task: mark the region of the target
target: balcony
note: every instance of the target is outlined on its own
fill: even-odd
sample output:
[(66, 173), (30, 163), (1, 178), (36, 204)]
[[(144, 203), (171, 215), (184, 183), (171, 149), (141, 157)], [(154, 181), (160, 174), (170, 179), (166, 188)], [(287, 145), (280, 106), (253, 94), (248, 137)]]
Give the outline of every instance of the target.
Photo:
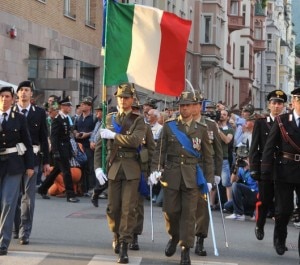
[(220, 52), (220, 48), (218, 47), (214, 44), (201, 44), (201, 66), (204, 68), (214, 67), (220, 64), (220, 57), (221, 59)]
[(228, 13), (228, 29), (230, 33), (236, 30), (239, 30), (244, 28), (243, 18), (242, 16), (230, 15)]
[(254, 39), (253, 44), (254, 53), (260, 52), (265, 50), (266, 49), (265, 44), (265, 40), (255, 40)]

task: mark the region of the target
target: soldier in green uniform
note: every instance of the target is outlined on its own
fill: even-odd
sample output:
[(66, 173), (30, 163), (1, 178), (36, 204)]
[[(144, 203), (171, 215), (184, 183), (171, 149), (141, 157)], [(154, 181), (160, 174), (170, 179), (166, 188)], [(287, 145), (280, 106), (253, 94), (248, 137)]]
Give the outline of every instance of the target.
[(150, 185), (155, 184), (155, 180), (157, 175), (157, 170), (163, 170), (163, 174), (161, 178), (161, 182), (164, 189), (164, 199), (163, 208), (166, 224), (166, 228), (170, 238), (165, 250), (165, 255), (169, 257), (173, 255), (176, 251), (177, 244), (181, 245), (181, 265), (187, 265), (191, 264), (189, 252), (194, 245), (195, 225), (195, 221), (200, 183), (197, 181), (204, 178), (198, 165), (200, 154), (204, 162), (206, 177), (210, 188), (214, 177), (213, 168), (212, 149), (209, 140), (206, 126), (193, 120), (192, 113), (193, 104), (196, 102), (196, 96), (191, 92), (183, 92), (179, 100), (180, 110), (180, 116), (175, 119), (168, 120), (164, 125), (155, 151), (152, 160), (151, 168), (152, 172), (149, 178)]
[[(205, 117), (201, 115), (202, 103), (203, 98), (200, 94), (196, 94), (197, 102), (193, 106), (193, 119), (199, 123), (202, 123), (206, 125), (210, 143), (213, 149), (215, 184), (218, 185), (220, 181), (223, 159), (223, 153), (220, 136), (219, 136), (217, 124), (214, 120)], [(206, 256), (207, 253), (204, 247), (204, 239), (207, 238), (209, 225), (209, 219), (208, 204), (204, 195), (199, 192), (199, 197), (197, 206), (196, 219), (196, 229), (195, 233), (197, 237), (195, 251), (196, 254), (200, 256)], [(203, 168), (203, 162), (201, 159), (200, 162)], [(203, 173), (206, 175), (206, 172)]]
[[(136, 217), (135, 215), (138, 198), (138, 189), (141, 173), (141, 169), (138, 158), (138, 148), (142, 143), (145, 134), (146, 128), (143, 117), (137, 114), (132, 113), (132, 106), (134, 99), (134, 89), (132, 84), (128, 83), (123, 83), (118, 86), (116, 94), (119, 109), (118, 112), (108, 114), (106, 118), (106, 128), (100, 130), (101, 138), (96, 142), (94, 165), (96, 176), (102, 186), (108, 178), (108, 196), (107, 217), (109, 228), (114, 234), (114, 239), (113, 246), (115, 253), (119, 254), (118, 263), (124, 264), (129, 262), (127, 251), (128, 247), (128, 243), (132, 243), (133, 231)], [(102, 164), (102, 144), (101, 139), (107, 139), (107, 165)], [(107, 178), (103, 171), (104, 166), (107, 168)]]

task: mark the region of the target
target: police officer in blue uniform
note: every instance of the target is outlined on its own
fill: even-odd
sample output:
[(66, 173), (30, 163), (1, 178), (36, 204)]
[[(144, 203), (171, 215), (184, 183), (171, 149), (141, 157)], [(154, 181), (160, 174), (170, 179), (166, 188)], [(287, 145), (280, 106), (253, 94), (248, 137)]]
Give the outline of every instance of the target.
[(274, 207), (273, 203), (274, 195), (274, 186), (273, 181), (265, 181), (261, 180), (260, 173), (261, 160), (264, 147), (273, 124), (276, 116), (282, 114), (284, 108), (284, 104), (287, 100), (287, 95), (281, 90), (274, 90), (267, 95), (268, 105), (270, 112), (268, 116), (261, 118), (257, 119), (255, 122), (252, 135), (252, 141), (249, 154), (250, 168), (251, 174), (254, 179), (258, 181), (259, 190), (258, 201), (256, 205), (257, 212), (256, 213), (256, 221), (255, 234), (258, 240), (262, 240), (264, 237), (264, 227), (266, 220), (267, 215), (270, 210)]
[(16, 219), (20, 217), (20, 227), (15, 227), (15, 233), (19, 231), (20, 244), (25, 245), (29, 244), (29, 238), (31, 233), (32, 227), (35, 204), (35, 199), (37, 176), (38, 172), (40, 169), (40, 165), (43, 165), (43, 171), (46, 176), (50, 172), (49, 157), (49, 152), (48, 135), (45, 110), (37, 106), (31, 104), (31, 100), (33, 92), (33, 83), (30, 81), (22, 81), (17, 88), (18, 102), (13, 109), (21, 113), (26, 117), (33, 146), (34, 158), (34, 170), (35, 172), (33, 176), (29, 178), (28, 176), (24, 175), (23, 178), (22, 196), (20, 201), (21, 211), (16, 211)]
[(14, 98), (14, 91), (12, 87), (2, 87), (0, 90), (0, 132), (0, 198), (0, 255), (7, 255), (7, 250), (11, 240), (14, 219), (20, 188), (21, 179), (23, 175), (27, 175), (29, 179), (34, 173), (34, 158), (32, 144), (25, 116), (11, 109)]
[(47, 192), (53, 183), (55, 179), (60, 172), (63, 174), (63, 178), (66, 192), (67, 202), (77, 203), (79, 200), (75, 195), (70, 168), (70, 159), (72, 155), (72, 149), (70, 139), (71, 127), (68, 114), (70, 113), (72, 104), (68, 96), (62, 100), (58, 102), (61, 108), (58, 115), (54, 119), (51, 125), (51, 133), (50, 137), (51, 145), (51, 150), (53, 155), (54, 163), (54, 167), (50, 173), (40, 187), (39, 186), (38, 193), (45, 199), (49, 199)]
[(297, 88), (291, 92), (292, 96), (292, 103), (293, 109), (291, 113), (288, 113), (277, 116), (269, 134), (263, 153), (261, 165), (261, 179), (264, 181), (272, 181), (272, 173), (274, 169), (274, 180), (275, 206), (276, 210), (275, 215), (274, 240), (274, 246), (278, 255), (283, 255), (286, 250), (287, 227), (294, 208), (294, 192), (295, 190), (299, 192), (300, 186), (299, 170), (300, 166), (300, 88)]

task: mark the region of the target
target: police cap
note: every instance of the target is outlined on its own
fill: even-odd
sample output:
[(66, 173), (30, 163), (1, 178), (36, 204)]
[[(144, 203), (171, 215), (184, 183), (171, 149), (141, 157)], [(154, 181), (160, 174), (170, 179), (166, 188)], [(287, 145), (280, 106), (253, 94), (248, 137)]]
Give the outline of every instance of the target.
[(67, 106), (72, 106), (72, 104), (70, 100), (70, 97), (68, 96), (58, 102), (60, 105)]
[(271, 91), (267, 96), (267, 100), (269, 101), (286, 102), (287, 100), (287, 95), (281, 90), (273, 90), (275, 91)]
[(16, 92), (20, 91), (18, 90), (21, 89), (23, 87), (29, 87), (32, 91), (33, 89), (33, 82), (29, 80), (25, 80), (27, 81), (23, 81), (19, 84), (17, 89)]
[(300, 99), (300, 87), (295, 89), (291, 92), (291, 93), (293, 97), (296, 97), (299, 101)]

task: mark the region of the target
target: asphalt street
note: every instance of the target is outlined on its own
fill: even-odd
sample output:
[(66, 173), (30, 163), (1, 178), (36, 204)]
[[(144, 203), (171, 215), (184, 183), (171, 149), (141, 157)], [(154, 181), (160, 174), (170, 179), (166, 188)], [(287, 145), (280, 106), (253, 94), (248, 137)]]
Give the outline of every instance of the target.
[[(105, 212), (107, 200), (99, 200), (99, 208), (93, 207), (88, 198), (81, 198), (78, 204), (67, 203), (65, 199), (53, 197), (49, 200), (43, 200), (37, 194), (34, 225), (29, 245), (20, 245), (17, 239), (12, 239), (8, 255), (0, 257), (0, 265), (64, 265), (68, 264), (75, 265), (105, 265), (116, 264), (117, 256), (113, 253), (111, 245), (112, 241), (112, 234), (108, 229)], [(265, 229), (265, 240), (259, 241), (255, 238), (254, 231), (255, 223), (248, 218), (244, 221), (225, 220), (228, 247), (226, 247), (221, 215), (220, 211), (212, 211), (215, 232), (217, 251), (214, 250), (211, 234), (205, 242), (205, 246), (208, 253), (208, 257), (200, 257), (194, 254), (194, 250), (191, 251), (192, 265), (247, 265), (256, 264), (267, 265), (282, 264), (286, 265), (299, 263), (297, 245), (299, 231), (291, 223), (288, 232), (287, 246), (289, 250), (282, 257), (276, 254), (272, 244), (273, 228), (273, 220), (268, 219)], [(153, 206), (154, 238), (152, 242), (150, 214), (150, 202), (145, 201), (145, 214), (144, 233), (139, 237), (140, 251), (129, 251), (129, 264), (142, 265), (154, 264), (171, 265), (179, 264), (180, 258), (180, 251), (179, 246), (175, 255), (169, 258), (164, 255), (164, 248), (169, 238), (165, 230), (162, 208)]]

